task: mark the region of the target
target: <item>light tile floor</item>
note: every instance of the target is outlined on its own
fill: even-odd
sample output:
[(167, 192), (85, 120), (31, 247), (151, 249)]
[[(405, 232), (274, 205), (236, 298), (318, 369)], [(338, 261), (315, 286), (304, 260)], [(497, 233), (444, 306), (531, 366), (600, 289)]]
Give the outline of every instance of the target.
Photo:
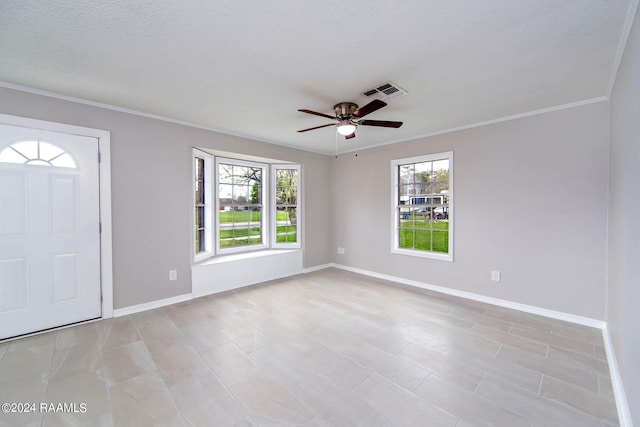
[[(68, 426), (387, 426), (516, 426), (609, 427), (618, 423), (601, 331), (507, 309), (400, 286), (338, 270), (329, 269), (120, 318), (94, 322), (0, 344), (0, 403), (37, 403), (36, 412), (0, 414), (0, 426)], [(76, 404), (65, 412), (40, 411), (40, 402)]]

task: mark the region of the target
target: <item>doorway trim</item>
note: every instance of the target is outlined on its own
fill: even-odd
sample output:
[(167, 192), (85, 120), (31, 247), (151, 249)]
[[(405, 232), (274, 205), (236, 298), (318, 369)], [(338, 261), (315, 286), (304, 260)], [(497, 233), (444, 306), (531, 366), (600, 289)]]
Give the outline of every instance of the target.
[(109, 131), (35, 119), (4, 114), (0, 114), (0, 124), (10, 125), (96, 138), (98, 142), (99, 152), (99, 197), (100, 207), (99, 211), (101, 228), (100, 241), (100, 277), (102, 319), (113, 318), (113, 279), (112, 256), (112, 231), (111, 208), (111, 186), (110, 135)]

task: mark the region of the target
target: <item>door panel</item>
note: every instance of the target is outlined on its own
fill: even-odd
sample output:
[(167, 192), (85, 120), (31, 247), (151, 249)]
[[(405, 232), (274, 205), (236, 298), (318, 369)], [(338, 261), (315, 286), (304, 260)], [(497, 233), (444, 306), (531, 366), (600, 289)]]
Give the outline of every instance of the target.
[(0, 235), (15, 234), (22, 234), (26, 233), (27, 215), (26, 205), (27, 203), (27, 181), (25, 171), (0, 171)]
[(24, 310), (28, 308), (29, 294), (28, 260), (25, 256), (20, 258), (0, 259), (0, 314), (20, 310)]
[(101, 317), (98, 139), (94, 138), (0, 124), (0, 339)]
[(52, 302), (56, 303), (78, 299), (79, 294), (78, 287), (78, 253), (72, 253), (70, 254), (56, 254), (52, 256), (52, 261), (53, 293)]
[(50, 209), (51, 229), (52, 234), (76, 233), (78, 230), (78, 220), (77, 216), (78, 206), (77, 176), (67, 175), (50, 174), (50, 201), (49, 205)]

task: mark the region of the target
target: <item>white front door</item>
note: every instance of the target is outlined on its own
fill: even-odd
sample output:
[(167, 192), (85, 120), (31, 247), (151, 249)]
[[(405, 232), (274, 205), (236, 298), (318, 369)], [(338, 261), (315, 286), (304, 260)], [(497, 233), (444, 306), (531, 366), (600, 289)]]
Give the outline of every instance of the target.
[(101, 313), (100, 254), (100, 215), (98, 145), (97, 138), (5, 125), (0, 125), (0, 339), (6, 338), (100, 317)]

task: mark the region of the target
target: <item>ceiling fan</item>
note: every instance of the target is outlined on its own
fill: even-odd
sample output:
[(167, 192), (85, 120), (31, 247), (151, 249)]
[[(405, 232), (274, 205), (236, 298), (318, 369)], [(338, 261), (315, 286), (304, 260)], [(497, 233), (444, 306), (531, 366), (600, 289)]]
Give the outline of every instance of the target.
[(359, 108), (357, 104), (350, 102), (342, 102), (337, 104), (333, 107), (336, 117), (306, 109), (299, 109), (298, 111), (323, 117), (337, 121), (337, 122), (300, 130), (297, 132), (304, 132), (335, 125), (337, 131), (347, 139), (354, 138), (356, 129), (358, 125), (399, 128), (404, 122), (392, 121), (370, 120), (360, 120), (365, 116), (387, 105), (384, 101), (376, 99), (364, 106)]

